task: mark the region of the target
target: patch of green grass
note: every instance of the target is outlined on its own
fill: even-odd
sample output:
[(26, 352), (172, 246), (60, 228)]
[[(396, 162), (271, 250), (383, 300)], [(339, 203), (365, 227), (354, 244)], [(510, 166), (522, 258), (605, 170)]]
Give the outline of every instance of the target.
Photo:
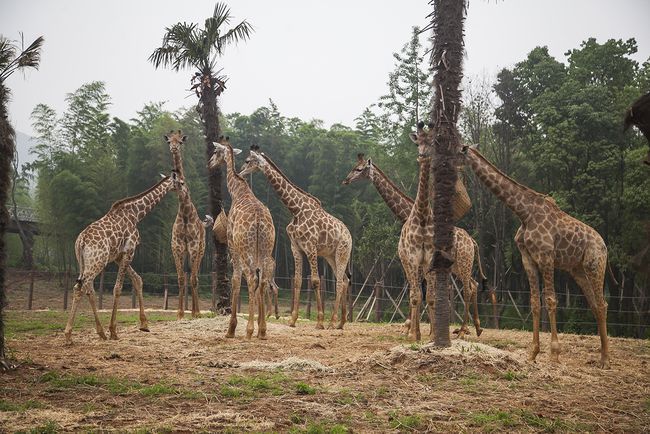
[(296, 384), (296, 393), (300, 395), (314, 395), (316, 392), (316, 388), (313, 387), (305, 383), (300, 382)]
[[(67, 322), (68, 312), (62, 311), (8, 311), (5, 319), (6, 335), (7, 338), (13, 338), (23, 334), (43, 335), (63, 331)], [(74, 326), (74, 330), (89, 328), (94, 328), (94, 317), (91, 312), (80, 312), (77, 316)], [(118, 324), (125, 325), (139, 324), (139, 312), (119, 312), (117, 318)], [(167, 312), (149, 312), (147, 316), (149, 322), (152, 323), (162, 321), (176, 320), (176, 313), (172, 311)], [(102, 324), (108, 324), (111, 314), (107, 312), (102, 312), (99, 314)]]
[(384, 386), (380, 386), (376, 391), (376, 396), (382, 398), (382, 397), (386, 397), (389, 395), (390, 391), (388, 387)]
[(290, 433), (313, 434), (345, 434), (351, 432), (345, 425), (334, 423), (327, 421), (320, 421), (318, 422), (312, 422), (308, 423), (305, 429), (299, 429), (295, 428), (289, 431)]
[(154, 428), (144, 427), (138, 428), (134, 430), (129, 432), (131, 434), (168, 434), (174, 432), (173, 428), (166, 426), (162, 426), (164, 427), (158, 427)]
[(375, 338), (379, 341), (399, 342), (403, 342), (408, 340), (408, 336), (405, 336), (400, 334), (398, 335), (380, 335)]
[(488, 432), (497, 431), (503, 431), (505, 428), (512, 427), (518, 424), (517, 418), (512, 412), (497, 410), (489, 410), (485, 412), (470, 413), (470, 419), (473, 425), (481, 427), (484, 430)]
[(588, 424), (580, 424), (560, 419), (547, 418), (533, 413), (527, 410), (519, 410), (518, 415), (526, 425), (545, 432), (565, 432), (588, 431), (593, 430)]
[(413, 351), (419, 351), (421, 349), (421, 345), (416, 343), (413, 343), (409, 345), (408, 348)]
[(279, 395), (283, 395), (287, 389), (287, 382), (290, 380), (284, 374), (277, 372), (269, 375), (265, 374), (253, 376), (233, 376), (229, 378), (221, 389), (221, 394), (230, 397), (255, 396), (264, 394)]
[(644, 400), (644, 409), (649, 412), (650, 412), (650, 397), (649, 397)]
[(502, 378), (508, 381), (518, 381), (524, 378), (525, 378), (525, 374), (518, 372), (509, 370), (507, 371), (501, 375)]
[(28, 410), (32, 409), (45, 408), (45, 404), (35, 400), (29, 400), (21, 403), (6, 401), (8, 400), (0, 400), (0, 411), (5, 412), (18, 412), (22, 413)]
[(28, 431), (18, 431), (14, 434), (55, 434), (59, 431), (59, 426), (56, 422), (49, 420), (43, 425), (33, 428)]
[(203, 396), (199, 393), (186, 390), (164, 383), (157, 383), (148, 385), (124, 379), (114, 378), (104, 378), (93, 375), (72, 375), (68, 374), (62, 375), (55, 371), (51, 371), (44, 374), (39, 378), (39, 382), (45, 383), (49, 384), (51, 391), (58, 391), (69, 388), (84, 387), (84, 386), (101, 388), (115, 395), (124, 395), (133, 393), (137, 393), (146, 397), (155, 397), (165, 395), (177, 395), (189, 399), (197, 399)]
[(416, 431), (422, 428), (424, 424), (424, 420), (421, 416), (417, 415), (401, 415), (395, 411), (391, 411), (389, 414), (389, 422), (392, 429), (411, 431)]
[(290, 415), (290, 422), (293, 424), (301, 424), (305, 423), (305, 419), (304, 418), (301, 414), (295, 412)]

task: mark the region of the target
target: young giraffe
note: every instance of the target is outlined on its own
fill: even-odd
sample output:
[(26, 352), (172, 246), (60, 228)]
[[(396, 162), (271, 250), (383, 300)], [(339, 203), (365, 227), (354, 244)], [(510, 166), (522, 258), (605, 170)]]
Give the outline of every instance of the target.
[(607, 249), (601, 236), (592, 228), (560, 210), (552, 198), (539, 193), (513, 180), (498, 169), (474, 148), (463, 146), (462, 153), (466, 161), (482, 183), (500, 200), (514, 212), (522, 223), (515, 236), (515, 241), (522, 257), (523, 265), (529, 280), (533, 318), (533, 345), (529, 360), (534, 361), (540, 350), (539, 338), (540, 300), (538, 275), (542, 274), (543, 284), (543, 293), (549, 315), (551, 330), (551, 360), (556, 363), (559, 359), (560, 347), (557, 334), (556, 315), (557, 303), (554, 287), (554, 269), (558, 268), (569, 272), (581, 288), (597, 320), (601, 344), (600, 367), (605, 368), (609, 367), (608, 339), (606, 326), (607, 306), (603, 291), (605, 269), (607, 262)]
[(236, 173), (234, 156), (242, 151), (231, 147), (229, 138), (221, 136), (218, 142), (214, 142), (215, 150), (209, 162), (210, 171), (226, 163), (227, 177), (227, 187), (232, 199), (227, 229), (228, 247), (233, 266), (231, 319), (226, 337), (233, 338), (237, 322), (237, 307), (239, 299), (242, 272), (246, 279), (249, 290), (249, 313), (246, 333), (249, 340), (254, 330), (254, 306), (258, 305), (258, 338), (266, 340), (266, 318), (264, 312), (264, 296), (267, 284), (273, 278), (275, 263), (272, 256), (275, 239), (275, 230), (270, 211), (256, 198), (245, 180)]
[(342, 329), (346, 321), (347, 311), (346, 301), (348, 287), (350, 280), (347, 271), (352, 245), (351, 233), (340, 220), (327, 213), (322, 207), (320, 201), (294, 184), (286, 177), (269, 157), (260, 152), (258, 147), (254, 146), (241, 170), (241, 176), (259, 170), (265, 175), (281, 200), (293, 215), (293, 219), (286, 229), (290, 240), (295, 267), (293, 308), (289, 326), (294, 327), (298, 317), (300, 292), (302, 280), (302, 253), (307, 256), (310, 268), (311, 281), (316, 297), (318, 312), (316, 329), (323, 329), (324, 309), (321, 297), (317, 263), (318, 256), (323, 257), (334, 271), (336, 278), (336, 296), (333, 313), (329, 325), (330, 329), (336, 325), (339, 308), (342, 312), (337, 328)]
[[(180, 319), (184, 317), (185, 279), (184, 261), (187, 254), (191, 266), (191, 275), (190, 280), (192, 296), (192, 317), (200, 317), (198, 289), (198, 275), (200, 266), (205, 250), (205, 231), (204, 222), (199, 218), (196, 208), (192, 202), (188, 186), (183, 182), (182, 187), (177, 191), (179, 202), (176, 218), (172, 229), (171, 246), (178, 278), (179, 296), (177, 318)], [(171, 152), (174, 170), (178, 173), (181, 180), (185, 181), (181, 152), (181, 148), (187, 137), (179, 131), (175, 132), (171, 131), (165, 138)]]
[(72, 328), (81, 296), (85, 293), (88, 297), (95, 319), (96, 330), (101, 339), (107, 339), (97, 313), (93, 283), (95, 278), (109, 262), (116, 262), (118, 269), (114, 290), (113, 308), (109, 328), (111, 339), (117, 339), (116, 326), (116, 313), (125, 273), (128, 273), (139, 300), (140, 314), (140, 330), (149, 331), (143, 304), (142, 279), (133, 269), (130, 264), (140, 239), (137, 223), (145, 217), (162, 199), (170, 190), (180, 188), (182, 181), (174, 171), (171, 176), (165, 177), (155, 185), (142, 193), (115, 202), (106, 215), (86, 227), (78, 236), (75, 243), (75, 252), (79, 268), (79, 276), (73, 290), (73, 302), (65, 330), (65, 338), (67, 345), (72, 343), (71, 336)]
[[(464, 229), (456, 227), (454, 231), (455, 242), (453, 252), (455, 261), (451, 272), (463, 282), (463, 296), (465, 304), (463, 323), (461, 327), (454, 331), (461, 337), (469, 333), (468, 325), (470, 301), (474, 304), (474, 319), (477, 335), (482, 333), (478, 317), (477, 296), (476, 290), (477, 284), (471, 276), (475, 254), (479, 271), (484, 287), (486, 279), (482, 267), (478, 246), (476, 242)], [(344, 186), (365, 178), (370, 180), (393, 213), (404, 225), (414, 207), (414, 200), (405, 195), (370, 159), (365, 159), (363, 154), (358, 154), (357, 163), (343, 182)], [(411, 320), (407, 320), (405, 333), (409, 332)], [(496, 304), (496, 299), (492, 290), (490, 294), (492, 302)], [(426, 231), (434, 231), (432, 227)]]

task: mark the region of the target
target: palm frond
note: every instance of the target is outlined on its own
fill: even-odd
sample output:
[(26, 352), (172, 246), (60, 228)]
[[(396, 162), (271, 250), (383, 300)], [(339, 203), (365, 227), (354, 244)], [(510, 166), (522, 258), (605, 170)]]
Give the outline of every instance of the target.
[(16, 55), (17, 49), (12, 43), (3, 37), (0, 41), (0, 83), (4, 82), (15, 70), (26, 68), (38, 68), (40, 61), (40, 51), (44, 42), (44, 38), (40, 36), (25, 49)]
[(254, 31), (253, 27), (245, 20), (239, 24), (235, 27), (231, 29), (217, 40), (217, 50), (220, 54), (222, 51), (222, 47), (231, 43), (237, 43), (240, 41), (244, 41), (251, 38), (250, 37)]

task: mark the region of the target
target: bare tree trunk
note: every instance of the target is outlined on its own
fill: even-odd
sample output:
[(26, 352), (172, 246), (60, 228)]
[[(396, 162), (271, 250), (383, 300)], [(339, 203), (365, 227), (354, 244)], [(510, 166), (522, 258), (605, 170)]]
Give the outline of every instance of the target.
[[(217, 103), (216, 80), (208, 73), (204, 73), (199, 113), (201, 113), (204, 126), (206, 149), (206, 158), (208, 162), (214, 151), (213, 143), (217, 141), (220, 135), (219, 112)], [(230, 284), (227, 273), (227, 244), (220, 242), (213, 236), (215, 247), (212, 271), (216, 273), (216, 313), (230, 314)], [(216, 219), (223, 209), (222, 174), (220, 167), (213, 170), (208, 169), (209, 199), (209, 207), (211, 215)]]
[(435, 94), (431, 121), (435, 130), (433, 175), (434, 183), (434, 241), (435, 251), (431, 267), (435, 275), (435, 286), (434, 341), (436, 346), (449, 347), (451, 343), (449, 328), (450, 318), (450, 278), (451, 268), (454, 262), (452, 254), (454, 224), (452, 202), (458, 175), (456, 166), (460, 147), (460, 136), (456, 126), (460, 110), (460, 93), (459, 88), (462, 77), (463, 33), (465, 13), (465, 0), (431, 0), (435, 10), (431, 14), (434, 44), (430, 62), (434, 73), (433, 85)]

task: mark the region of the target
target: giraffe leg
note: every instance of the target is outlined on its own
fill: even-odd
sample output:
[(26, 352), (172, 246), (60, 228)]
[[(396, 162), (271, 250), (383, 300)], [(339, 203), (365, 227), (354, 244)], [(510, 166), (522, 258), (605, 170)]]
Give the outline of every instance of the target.
[[(341, 276), (336, 264), (335, 258), (325, 257), (325, 259), (336, 276), (336, 293), (334, 305), (330, 321), (328, 325), (328, 329), (333, 329), (338, 319), (338, 315), (339, 307), (341, 303), (341, 299), (340, 282), (342, 282)], [(343, 326), (341, 323), (339, 328), (342, 330)], [(341, 317), (341, 322), (345, 321)], [(345, 305), (345, 303), (342, 304)]]
[(435, 294), (436, 290), (435, 285), (435, 273), (431, 272), (428, 272), (425, 277), (426, 283), (426, 303), (428, 312), (430, 329), (429, 334), (430, 340), (433, 341), (435, 333), (433, 321), (435, 309)]
[(96, 330), (99, 336), (102, 340), (106, 340), (107, 338), (102, 325), (99, 318), (96, 305), (95, 292), (92, 283), (86, 287), (86, 293), (88, 297), (90, 305), (92, 309), (95, 321)]
[(606, 325), (607, 305), (602, 290), (602, 284), (604, 276), (597, 283), (595, 278), (593, 281), (581, 267), (571, 271), (571, 275), (582, 290), (597, 321), (599, 334), (601, 341), (601, 358), (599, 366), (604, 369), (609, 369), (609, 357), (607, 331)]
[(302, 281), (302, 253), (299, 247), (292, 241), (291, 244), (291, 249), (294, 261), (294, 273), (293, 296), (293, 303), (291, 317), (288, 324), (290, 327), (294, 327), (298, 318), (301, 287)]
[(549, 259), (540, 267), (543, 278), (544, 284), (543, 292), (550, 322), (551, 334), (551, 352), (550, 357), (552, 362), (559, 362), (560, 345), (557, 333), (556, 313), (557, 309), (557, 301), (554, 286), (554, 273), (553, 260)]
[(183, 319), (184, 313), (185, 308), (184, 303), (185, 274), (183, 264), (184, 255), (180, 253), (174, 252), (174, 257), (175, 265), (177, 273), (178, 289), (178, 302), (177, 319)]
[(245, 274), (245, 276), (249, 293), (248, 300), (248, 317), (246, 331), (246, 338), (251, 339), (254, 329), (255, 307), (257, 301), (259, 286), (258, 288), (259, 283), (254, 273), (247, 271)]
[(337, 328), (342, 330), (347, 320), (347, 304), (348, 292), (351, 281), (349, 276), (348, 278), (348, 264), (350, 259), (351, 249), (350, 245), (346, 244), (337, 249), (336, 265), (337, 265), (336, 271), (337, 279), (337, 297), (340, 292), (340, 297), (339, 301), (341, 309), (341, 315), (340, 322)]
[(82, 289), (83, 285), (78, 282), (73, 288), (73, 300), (71, 309), (69, 314), (68, 319), (64, 333), (65, 337), (65, 345), (71, 345), (72, 343), (71, 337), (72, 329), (75, 318), (80, 300), (82, 295)]
[(235, 334), (235, 330), (237, 325), (237, 310), (240, 293), (241, 281), (242, 273), (239, 265), (239, 261), (235, 260), (235, 256), (233, 256), (233, 272), (232, 277), (231, 312), (231, 316), (227, 333), (225, 338), (234, 338)]
[(116, 331), (116, 316), (124, 278), (128, 262), (130, 261), (126, 259), (126, 253), (124, 253), (121, 258), (118, 262), (118, 270), (115, 285), (113, 291), (113, 305), (110, 323), (109, 325), (110, 339), (117, 340), (118, 338)]
[(138, 297), (140, 326), (138, 330), (149, 332), (148, 322), (146, 316), (144, 309), (143, 288), (143, 283), (142, 279), (129, 264), (127, 268), (127, 272)]
[(540, 300), (538, 271), (537, 266), (524, 246), (518, 245), (522, 258), (522, 262), (529, 281), (530, 291), (530, 302), (533, 315), (533, 343), (529, 359), (530, 361), (534, 361), (540, 350), (539, 333), (539, 326), (541, 306)]
[(190, 280), (192, 295), (192, 318), (197, 318), (201, 317), (199, 304), (198, 281), (198, 276), (200, 267), (200, 263), (203, 256), (198, 254), (191, 258), (192, 262), (191, 281)]
[(472, 279), (470, 279), (470, 283), (472, 291), (472, 298), (471, 296), (473, 307), (473, 319), (477, 336), (477, 337), (481, 335), (483, 330), (480, 325), (480, 320), (479, 316), (477, 295), (478, 283)]
[(265, 307), (264, 304), (265, 293), (270, 290), (268, 283), (269, 281), (268, 276), (272, 276), (274, 270), (274, 266), (270, 267), (267, 264), (266, 268), (260, 277), (261, 281), (258, 283), (260, 284), (258, 290), (259, 295), (257, 297), (259, 307), (258, 320), (258, 332), (257, 337), (260, 339), (266, 339), (267, 324), (266, 323), (266, 316), (264, 310)]
[[(316, 329), (324, 329), (323, 320), (324, 322), (324, 304), (321, 297), (320, 278), (319, 278), (317, 262), (317, 256), (315, 252), (307, 254), (307, 256), (310, 268), (310, 275), (311, 279), (312, 287), (314, 291), (316, 300), (318, 313), (317, 314), (317, 320)], [(295, 299), (294, 302), (295, 305)]]
[(268, 285), (269, 287), (267, 291), (265, 291), (265, 297), (264, 297), (266, 304), (266, 318), (270, 317), (272, 313), (273, 307), (272, 290), (271, 285)]
[(420, 326), (420, 307), (422, 296), (420, 284), (419, 274), (416, 268), (407, 263), (403, 267), (409, 283), (409, 312), (410, 326), (408, 334), (410, 340), (419, 341), (421, 340)]
[(469, 312), (471, 301), (471, 291), (470, 280), (469, 276), (463, 275), (462, 283), (463, 285), (463, 295), (464, 307), (463, 322), (458, 332), (458, 338), (461, 339), (465, 336), (469, 334), (469, 330), (468, 326), (469, 320)]

